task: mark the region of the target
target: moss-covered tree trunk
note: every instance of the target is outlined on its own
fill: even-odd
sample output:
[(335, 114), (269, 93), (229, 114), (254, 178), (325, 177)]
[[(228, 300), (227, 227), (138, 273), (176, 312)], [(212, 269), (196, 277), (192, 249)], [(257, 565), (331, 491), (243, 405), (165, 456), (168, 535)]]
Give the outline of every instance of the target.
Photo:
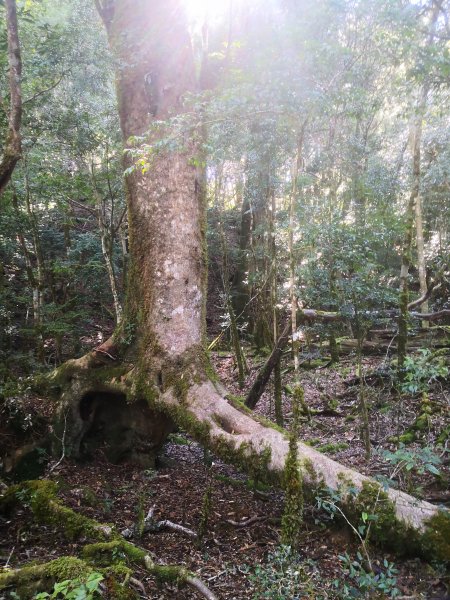
[[(60, 417), (56, 434), (75, 454), (98, 434), (109, 432), (123, 454), (137, 451), (140, 445), (149, 452), (163, 441), (174, 421), (223, 459), (246, 468), (256, 478), (282, 483), (289, 443), (286, 433), (258, 420), (249, 409), (229, 398), (210, 368), (205, 351), (205, 284), (206, 274), (202, 177), (191, 160), (197, 153), (195, 138), (185, 139), (182, 150), (160, 151), (146, 175), (136, 171), (127, 177), (130, 232), (130, 278), (124, 320), (115, 338), (81, 359), (71, 361), (54, 373), (53, 382), (61, 390)], [(190, 42), (180, 2), (173, 0), (118, 0), (103, 11), (112, 48), (118, 59), (118, 89), (121, 124), (125, 140), (146, 131), (152, 118), (163, 119), (183, 111), (183, 95), (195, 89), (194, 66)], [(447, 519), (438, 514), (436, 507), (395, 490), (385, 492), (372, 480), (337, 463), (309, 446), (298, 443), (298, 453), (305, 490), (313, 491), (319, 485), (341, 490), (343, 506), (348, 513), (377, 512), (381, 515), (373, 529), (373, 536), (396, 544), (428, 549), (437, 535), (441, 555), (448, 551), (444, 530), (437, 532), (436, 520), (443, 519), (448, 531)]]
[(9, 96), (10, 104), (7, 116), (8, 120), (8, 126), (0, 160), (0, 196), (8, 184), (17, 163), (21, 157), (21, 135), (20, 130), (22, 118), (22, 94), (21, 87), (22, 67), (21, 52), (19, 39), (17, 15), (17, 9), (15, 0), (6, 0), (4, 3), (6, 10), (7, 40), (7, 50), (9, 73)]

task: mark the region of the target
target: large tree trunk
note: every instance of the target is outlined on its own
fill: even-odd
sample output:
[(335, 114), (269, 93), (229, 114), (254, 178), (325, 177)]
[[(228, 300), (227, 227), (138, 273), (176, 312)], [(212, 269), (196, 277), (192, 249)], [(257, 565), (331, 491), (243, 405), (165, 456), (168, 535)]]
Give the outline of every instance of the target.
[[(122, 455), (126, 455), (125, 441), (136, 450), (142, 444), (150, 450), (161, 444), (174, 421), (223, 459), (245, 468), (258, 478), (281, 483), (289, 445), (287, 436), (283, 431), (261, 422), (244, 406), (231, 400), (213, 375), (204, 348), (205, 299), (204, 204), (201, 175), (190, 160), (197, 151), (194, 135), (179, 150), (157, 154), (148, 173), (133, 172), (127, 179), (130, 232), (130, 282), (123, 324), (114, 339), (81, 359), (70, 361), (53, 374), (53, 382), (62, 390), (57, 435), (76, 454), (104, 430), (119, 436)], [(113, 13), (109, 2), (103, 13), (112, 47), (119, 60), (118, 90), (124, 139), (145, 133), (152, 115), (159, 119), (182, 112), (182, 95), (195, 89), (194, 68), (192, 53), (180, 2), (173, 0), (117, 0)], [(403, 548), (427, 550), (441, 556), (448, 552), (448, 520), (432, 505), (395, 490), (386, 492), (374, 481), (337, 463), (309, 446), (299, 443), (298, 450), (305, 487), (313, 492), (320, 487), (341, 490), (344, 510), (358, 518), (362, 511), (381, 515), (372, 528), (373, 536)], [(154, 88), (151, 103), (145, 88), (150, 76)]]

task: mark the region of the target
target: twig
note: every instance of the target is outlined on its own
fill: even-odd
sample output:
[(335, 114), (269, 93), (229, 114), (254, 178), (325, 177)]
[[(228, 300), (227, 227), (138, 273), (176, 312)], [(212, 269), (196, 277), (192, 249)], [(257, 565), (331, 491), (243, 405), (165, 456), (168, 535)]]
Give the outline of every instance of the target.
[(161, 520), (163, 521), (156, 522), (154, 526), (157, 531), (161, 529), (168, 529), (175, 532), (184, 534), (196, 540), (198, 536), (196, 532), (188, 528), (178, 524), (172, 522), (168, 520)]
[(145, 597), (146, 595), (146, 591), (145, 587), (141, 581), (134, 577), (130, 577), (129, 582), (134, 586), (140, 590)]
[[(169, 520), (156, 521), (153, 516), (155, 510), (155, 506), (152, 506), (149, 510), (143, 522), (143, 526), (140, 530), (140, 534), (151, 532), (155, 533), (165, 529), (186, 535), (193, 539), (197, 539), (198, 535), (196, 532), (182, 525), (173, 522)], [(121, 535), (127, 539), (132, 538), (137, 532), (137, 526), (135, 525), (131, 528), (127, 528), (121, 532)]]
[(5, 565), (4, 568), (5, 569), (7, 569), (9, 565), (9, 563), (14, 552), (15, 548), (15, 546), (13, 546), (11, 550)]
[(62, 453), (60, 459), (50, 468), (49, 473), (50, 474), (59, 466), (64, 459), (65, 457), (65, 443), (67, 428), (67, 411), (64, 415), (64, 428), (62, 438), (56, 438), (61, 442), (62, 446)]
[(220, 577), (226, 573), (228, 572), (225, 570), (224, 570), (208, 578), (208, 582), (210, 582)]
[(98, 354), (99, 353), (103, 354), (107, 356), (111, 359), (115, 361), (117, 360), (117, 357), (116, 357), (104, 350), (98, 349), (100, 348), (95, 348), (95, 350)]
[(185, 582), (195, 589), (204, 597), (208, 600), (217, 600), (217, 597), (207, 587), (203, 582), (203, 581), (196, 577), (192, 577), (188, 576)]
[(40, 96), (52, 90), (57, 87), (62, 80), (63, 80), (65, 73), (63, 73), (60, 77), (54, 84), (49, 87), (38, 92), (23, 102), (24, 105), (31, 102)]
[(244, 521), (236, 521), (229, 519), (225, 522), (237, 528), (242, 528), (250, 525), (254, 523), (263, 521), (267, 519), (267, 517), (261, 516), (256, 516), (256, 515), (249, 518)]
[(359, 532), (349, 520), (345, 514), (342, 510), (338, 505), (331, 501), (326, 501), (326, 503), (338, 510), (341, 515), (350, 527), (354, 532), (360, 541), (360, 542), (368, 563), (368, 565), (371, 571), (373, 571), (370, 557), (367, 550), (364, 539), (362, 537)]

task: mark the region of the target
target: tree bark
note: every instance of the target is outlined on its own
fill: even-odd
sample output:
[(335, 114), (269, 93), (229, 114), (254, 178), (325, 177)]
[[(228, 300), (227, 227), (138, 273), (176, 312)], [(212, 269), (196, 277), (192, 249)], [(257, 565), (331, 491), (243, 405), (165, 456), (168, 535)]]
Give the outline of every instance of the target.
[[(276, 219), (276, 202), (275, 191), (271, 190), (271, 197), (270, 226), (270, 236), (271, 270), (272, 274), (271, 289), (272, 318), (273, 324), (273, 342), (276, 347), (279, 336), (279, 319), (278, 296), (278, 263), (276, 237), (275, 231)], [(274, 404), (275, 420), (277, 424), (282, 427), (284, 425), (282, 399), (282, 384), (281, 361), (281, 352), (274, 365)]]
[(260, 370), (250, 390), (247, 395), (245, 403), (247, 407), (254, 409), (262, 394), (269, 380), (273, 370), (279, 362), (283, 351), (289, 340), (291, 328), (291, 322), (286, 323), (280, 336), (276, 341), (272, 352), (262, 368)]
[(8, 130), (3, 150), (3, 154), (0, 161), (0, 197), (9, 182), (15, 167), (21, 156), (21, 138), (20, 129), (22, 117), (22, 101), (21, 84), (22, 64), (18, 28), (16, 3), (15, 0), (5, 0), (7, 31), (7, 44), (9, 75), (9, 84), (10, 104), (8, 118)]
[(237, 261), (237, 265), (232, 284), (233, 305), (236, 316), (239, 321), (245, 321), (247, 316), (250, 299), (250, 293), (248, 281), (249, 258), (252, 230), (252, 210), (246, 182), (244, 189), (241, 211), (241, 221), (239, 239), (239, 251)]
[[(427, 77), (421, 88), (412, 127), (412, 185), (405, 218), (405, 234), (402, 252), (402, 260), (400, 274), (400, 291), (399, 300), (400, 314), (398, 324), (397, 363), (399, 382), (403, 381), (404, 374), (403, 369), (406, 356), (408, 332), (408, 318), (409, 286), (408, 279), (411, 260), (412, 243), (415, 215), (420, 214), (420, 228), (421, 226), (421, 207), (416, 205), (420, 202), (421, 170), (421, 149), (423, 121), (426, 110), (430, 83)], [(440, 10), (439, 2), (433, 2), (428, 36), (426, 42), (426, 49), (433, 43), (436, 24)], [(419, 263), (422, 259), (422, 264), (418, 267), (424, 270), (423, 257), (419, 257)], [(418, 235), (422, 237), (422, 254), (423, 252), (423, 235), (421, 230)], [(425, 281), (425, 289), (420, 288), (423, 294), (427, 286)]]
[[(123, 324), (112, 340), (83, 358), (69, 362), (54, 373), (51, 383), (61, 391), (59, 407), (60, 420), (55, 434), (62, 440), (62, 425), (66, 425), (66, 443), (77, 453), (85, 436), (96, 421), (96, 409), (103, 406), (103, 418), (107, 419), (111, 405), (122, 406), (129, 416), (127, 428), (136, 430), (155, 447), (163, 441), (174, 421), (224, 460), (246, 468), (255, 478), (282, 483), (289, 444), (286, 433), (258, 420), (244, 405), (231, 399), (216, 378), (205, 353), (205, 285), (206, 271), (204, 229), (205, 205), (201, 173), (191, 159), (199, 152), (193, 134), (177, 149), (159, 150), (146, 174), (134, 169), (127, 177), (130, 233), (130, 279)], [(117, 0), (105, 18), (112, 47), (119, 61), (118, 88), (121, 123), (124, 139), (145, 133), (152, 118), (162, 120), (183, 111), (183, 95), (195, 90), (194, 61), (180, 0)], [(448, 551), (447, 516), (441, 515), (436, 507), (393, 489), (384, 492), (375, 481), (341, 465), (305, 444), (298, 443), (298, 455), (305, 486), (313, 497), (318, 489), (339, 489), (344, 509), (359, 518), (362, 510), (382, 515), (373, 527), (373, 538), (406, 546), (413, 551), (429, 551), (440, 555)], [(150, 79), (154, 84), (150, 99), (146, 87)]]
[[(426, 277), (426, 266), (424, 242), (423, 221), (422, 198), (420, 193), (416, 199), (415, 210), (416, 240), (419, 281), (421, 297), (424, 297), (427, 293), (428, 289)], [(428, 313), (428, 300), (425, 300), (421, 305), (420, 311), (423, 313)], [(428, 327), (428, 322), (423, 320), (422, 327)]]

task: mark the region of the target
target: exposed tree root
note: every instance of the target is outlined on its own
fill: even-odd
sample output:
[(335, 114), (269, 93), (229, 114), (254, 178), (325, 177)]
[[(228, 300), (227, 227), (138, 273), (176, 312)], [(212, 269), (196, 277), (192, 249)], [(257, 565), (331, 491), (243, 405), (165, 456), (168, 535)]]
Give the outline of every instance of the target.
[[(247, 470), (253, 478), (282, 485), (289, 440), (285, 431), (253, 413), (242, 403), (227, 395), (220, 383), (211, 381), (205, 373), (207, 365), (191, 355), (183, 358), (175, 365), (167, 366), (155, 374), (141, 371), (131, 366), (99, 366), (94, 352), (78, 361), (70, 361), (54, 374), (53, 379), (63, 390), (60, 402), (60, 416), (70, 412), (74, 421), (67, 429), (75, 433), (75, 448), (80, 445), (80, 423), (85, 426), (79, 412), (83, 397), (94, 398), (99, 391), (109, 392), (112, 396), (120, 394), (126, 399), (125, 408), (133, 407), (133, 402), (145, 400), (149, 413), (148, 419), (154, 414), (156, 420), (161, 420), (161, 413), (166, 415), (165, 419), (181, 427), (225, 461)], [(341, 499), (340, 506), (349, 520), (358, 524), (363, 512), (378, 515), (371, 528), (371, 540), (392, 548), (398, 552), (423, 555), (428, 558), (450, 561), (450, 513), (395, 489), (384, 490), (376, 481), (340, 464), (309, 446), (298, 442), (298, 452), (305, 492), (311, 499), (328, 489), (338, 491)], [(161, 431), (157, 428), (158, 442), (161, 442)], [(87, 367), (89, 362), (97, 364), (97, 368)]]
[[(48, 589), (49, 584), (88, 573), (94, 569), (106, 568), (111, 576), (116, 572), (130, 574), (132, 570), (126, 566), (137, 562), (161, 582), (168, 582), (180, 585), (189, 585), (208, 600), (215, 600), (215, 596), (200, 579), (183, 567), (175, 565), (158, 565), (146, 551), (127, 541), (112, 526), (103, 524), (80, 515), (60, 502), (56, 495), (57, 488), (55, 483), (47, 480), (33, 480), (10, 487), (0, 499), (0, 512), (11, 511), (19, 502), (29, 506), (38, 522), (57, 526), (70, 538), (87, 538), (101, 540), (97, 543), (84, 546), (82, 553), (82, 560), (74, 557), (64, 557), (48, 563), (30, 566), (0, 574), (0, 590), (8, 588), (32, 584), (33, 593), (40, 589)], [(126, 563), (117, 563), (115, 556), (125, 557)]]

